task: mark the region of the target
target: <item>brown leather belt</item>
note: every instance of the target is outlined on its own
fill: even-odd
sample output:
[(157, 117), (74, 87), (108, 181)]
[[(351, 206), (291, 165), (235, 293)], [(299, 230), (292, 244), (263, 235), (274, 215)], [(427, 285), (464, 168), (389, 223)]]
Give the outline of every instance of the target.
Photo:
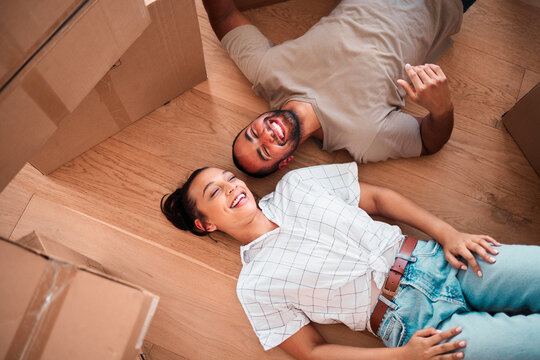
[[(409, 263), (409, 260), (400, 257), (396, 257), (395, 261), (390, 270), (389, 274), (381, 291), (381, 295), (390, 301), (392, 301), (394, 296), (396, 295), (397, 289), (401, 278), (404, 273), (405, 266)], [(379, 299), (370, 318), (370, 323), (373, 333), (376, 334), (385, 313), (389, 306)], [(406, 237), (398, 254), (404, 255), (406, 257), (411, 257), (413, 251), (417, 243), (417, 239), (410, 237)]]

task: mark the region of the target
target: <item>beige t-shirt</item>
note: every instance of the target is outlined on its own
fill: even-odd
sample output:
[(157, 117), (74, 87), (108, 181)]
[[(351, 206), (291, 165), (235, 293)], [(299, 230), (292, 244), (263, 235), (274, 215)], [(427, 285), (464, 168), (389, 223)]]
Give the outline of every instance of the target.
[(398, 79), (408, 79), (404, 69), (406, 63), (413, 65), (434, 61), (448, 44), (448, 37), (458, 32), (462, 21), (462, 3), (458, 0), (436, 0), (364, 1), (343, 0), (328, 16), (324, 17), (301, 37), (275, 46), (253, 25), (245, 25), (235, 28), (223, 37), (222, 44), (239, 68), (252, 83), (254, 91), (268, 101), (273, 109), (281, 108), (286, 102), (294, 99), (311, 103), (317, 115), (324, 134), (323, 149), (329, 151), (345, 149), (359, 162), (371, 162), (385, 160), (389, 158), (420, 156), (422, 146), (418, 123), (413, 117), (400, 111), (404, 104), (405, 91), (396, 83)]

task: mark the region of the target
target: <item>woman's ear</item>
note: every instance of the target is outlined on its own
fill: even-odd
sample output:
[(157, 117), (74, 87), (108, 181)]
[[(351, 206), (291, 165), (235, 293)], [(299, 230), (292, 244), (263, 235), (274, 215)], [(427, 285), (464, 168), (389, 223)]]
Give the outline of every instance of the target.
[(195, 225), (199, 230), (208, 232), (212, 232), (216, 230), (217, 229), (215, 225), (213, 224), (203, 224), (199, 219), (195, 219)]

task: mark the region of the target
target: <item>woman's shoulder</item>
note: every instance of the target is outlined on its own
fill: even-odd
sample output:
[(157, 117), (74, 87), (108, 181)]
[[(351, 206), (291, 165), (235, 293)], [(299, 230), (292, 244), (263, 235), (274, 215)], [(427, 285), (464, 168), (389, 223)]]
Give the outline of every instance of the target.
[(358, 170), (356, 162), (347, 162), (349, 163), (329, 164), (316, 165), (292, 170), (285, 174), (278, 184), (282, 182), (288, 183), (296, 181), (323, 180), (331, 179), (337, 177), (341, 177), (350, 175), (357, 176)]

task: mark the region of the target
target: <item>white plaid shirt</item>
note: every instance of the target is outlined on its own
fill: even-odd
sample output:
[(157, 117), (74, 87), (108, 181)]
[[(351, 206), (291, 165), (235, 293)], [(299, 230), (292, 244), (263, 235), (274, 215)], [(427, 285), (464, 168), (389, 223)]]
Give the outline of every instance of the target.
[(291, 171), (280, 180), (274, 192), (264, 197), (259, 203), (264, 214), (279, 227), (263, 235), (240, 249), (243, 266), (237, 285), (237, 295), (263, 347), (267, 350), (280, 344), (311, 321), (327, 324), (340, 322), (357, 331), (365, 330), (370, 314), (371, 275), (378, 288), (382, 286), (390, 266), (383, 254), (386, 250), (393, 249), (392, 257), (397, 254), (399, 241), (404, 237), (398, 227), (373, 220), (367, 213), (358, 207), (360, 196), (356, 162), (351, 163), (316, 166)]

